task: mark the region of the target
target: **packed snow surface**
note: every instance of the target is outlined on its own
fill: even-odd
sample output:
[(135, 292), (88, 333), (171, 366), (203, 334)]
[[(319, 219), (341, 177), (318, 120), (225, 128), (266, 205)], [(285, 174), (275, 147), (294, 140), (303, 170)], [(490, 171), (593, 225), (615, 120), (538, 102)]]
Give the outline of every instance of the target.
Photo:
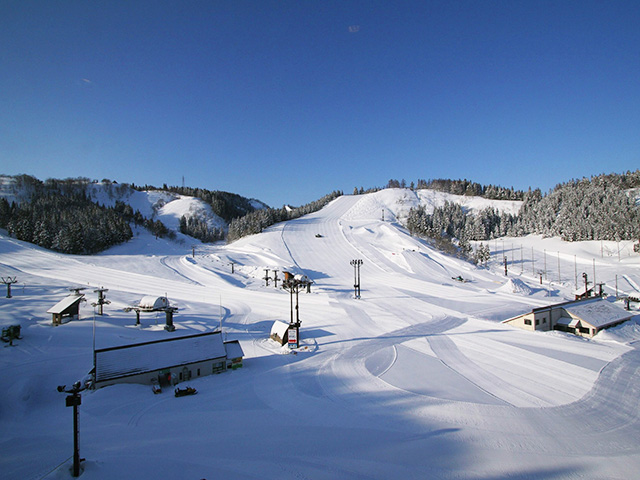
[[(22, 338), (0, 350), (0, 471), (5, 479), (69, 479), (72, 450), (72, 413), (57, 385), (70, 385), (86, 376), (93, 366), (93, 350), (214, 330), (222, 325), (226, 340), (239, 340), (245, 355), (243, 368), (189, 381), (199, 394), (177, 399), (169, 389), (156, 396), (148, 385), (117, 385), (83, 392), (80, 410), (80, 450), (84, 479), (477, 479), (636, 478), (640, 467), (640, 361), (637, 318), (588, 340), (559, 332), (526, 332), (500, 322), (534, 308), (568, 300), (586, 272), (605, 284), (605, 292), (639, 296), (640, 262), (630, 243), (600, 242), (567, 243), (533, 236), (488, 242), (494, 256), (487, 269), (444, 255), (406, 232), (398, 222), (410, 206), (426, 200), (407, 190), (395, 189), (367, 195), (340, 197), (320, 212), (278, 225), (229, 245), (197, 245), (156, 239), (140, 230), (130, 242), (95, 256), (70, 256), (53, 253), (15, 240), (0, 231), (0, 272), (19, 281), (12, 286), (13, 298), (0, 298), (0, 324), (21, 324)], [(291, 295), (280, 287), (284, 270), (311, 278), (311, 292), (299, 293), (301, 347), (292, 351), (267, 338), (275, 321), (290, 322)], [(135, 313), (122, 311), (146, 296), (166, 296), (179, 310), (174, 317), (175, 332), (164, 331), (164, 312), (141, 313), (142, 326), (135, 327)], [(69, 293), (68, 288), (85, 286), (80, 318), (54, 328), (47, 310)], [(93, 315), (97, 287), (108, 288), (105, 315)], [(155, 209), (177, 218), (184, 214), (174, 196)], [(360, 270), (361, 299), (354, 298), (354, 258), (363, 260)], [(481, 200), (465, 199), (467, 208), (483, 208)], [(183, 199), (182, 208), (191, 209), (191, 201)], [(506, 256), (509, 270), (505, 278), (503, 262)], [(276, 289), (273, 279), (275, 269), (280, 280)], [(439, 203), (440, 193), (429, 198)]]

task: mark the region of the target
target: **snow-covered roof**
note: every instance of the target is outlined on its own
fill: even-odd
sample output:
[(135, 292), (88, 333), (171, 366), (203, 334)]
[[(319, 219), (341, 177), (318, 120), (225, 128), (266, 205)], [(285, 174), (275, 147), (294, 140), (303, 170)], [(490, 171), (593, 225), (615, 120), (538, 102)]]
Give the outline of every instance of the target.
[(84, 295), (77, 296), (75, 295), (71, 295), (66, 297), (60, 301), (55, 305), (48, 310), (47, 309), (47, 313), (56, 314), (61, 314), (76, 303), (84, 299)]
[(584, 287), (581, 287), (573, 291), (573, 294), (577, 296), (585, 295), (587, 292), (591, 292), (593, 291), (593, 287), (591, 285), (586, 291)]
[(227, 359), (228, 358), (232, 359), (236, 358), (240, 358), (244, 356), (244, 353), (238, 340), (224, 342), (224, 346), (226, 350)]
[(150, 342), (95, 350), (95, 373), (97, 382), (179, 366), (185, 365), (217, 358), (226, 358), (226, 352), (220, 332), (210, 332), (190, 336), (167, 339)]
[(571, 317), (569, 317), (563, 316), (558, 319), (556, 323), (559, 325), (563, 325), (568, 327), (575, 328), (581, 320)]
[(282, 338), (286, 335), (289, 325), (283, 322), (279, 321), (275, 321), (272, 326), (271, 330), (270, 335), (274, 335), (275, 334)]
[(631, 317), (630, 313), (608, 301), (599, 298), (586, 301), (578, 302), (568, 305), (562, 306), (571, 316), (576, 317), (596, 328), (600, 328), (629, 319)]
[(146, 296), (140, 300), (138, 307), (142, 309), (150, 309), (148, 310), (156, 309), (160, 309), (165, 307), (169, 305), (168, 301), (166, 297)]

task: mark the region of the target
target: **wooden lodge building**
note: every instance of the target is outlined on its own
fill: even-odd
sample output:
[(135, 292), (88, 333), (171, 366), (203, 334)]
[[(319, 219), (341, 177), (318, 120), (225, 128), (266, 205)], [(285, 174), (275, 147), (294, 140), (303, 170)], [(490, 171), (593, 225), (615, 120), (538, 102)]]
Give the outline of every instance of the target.
[(503, 322), (529, 331), (540, 331), (559, 330), (590, 338), (596, 335), (601, 330), (618, 325), (630, 319), (631, 313), (602, 298), (596, 297), (536, 308), (530, 312), (508, 319)]
[(94, 355), (94, 384), (96, 388), (119, 383), (158, 384), (162, 386), (174, 385), (195, 378), (242, 367), (243, 351), (238, 341), (223, 342), (221, 331), (205, 333), (95, 350)]

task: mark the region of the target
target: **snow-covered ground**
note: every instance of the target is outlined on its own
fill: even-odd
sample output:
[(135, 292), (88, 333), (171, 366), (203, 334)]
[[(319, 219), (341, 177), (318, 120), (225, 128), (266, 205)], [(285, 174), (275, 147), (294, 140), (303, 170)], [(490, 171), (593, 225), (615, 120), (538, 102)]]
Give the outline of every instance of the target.
[[(0, 350), (0, 470), (4, 479), (69, 479), (72, 449), (72, 417), (56, 387), (82, 378), (92, 368), (94, 333), (93, 288), (108, 287), (106, 315), (95, 317), (95, 345), (100, 348), (211, 330), (222, 324), (227, 339), (239, 339), (246, 355), (243, 369), (189, 381), (199, 394), (176, 399), (170, 391), (155, 396), (148, 385), (118, 385), (83, 393), (80, 411), (80, 447), (84, 479), (136, 478), (223, 479), (460, 479), (636, 478), (640, 465), (640, 329), (637, 318), (588, 340), (557, 332), (525, 332), (500, 322), (535, 307), (570, 299), (584, 272), (605, 284), (605, 292), (640, 296), (640, 257), (633, 255), (631, 242), (586, 242), (573, 244), (533, 236), (488, 242), (494, 258), (486, 270), (442, 254), (410, 235), (396, 222), (411, 205), (442, 202), (441, 194), (392, 189), (366, 195), (340, 197), (320, 212), (278, 225), (229, 245), (199, 245), (193, 256), (190, 244), (157, 240), (142, 231), (130, 242), (97, 256), (66, 256), (46, 251), (0, 234), (0, 273), (17, 279), (11, 299), (0, 297), (0, 324), (22, 324), (22, 339)], [(264, 282), (265, 269), (307, 274), (314, 282), (311, 293), (299, 294), (302, 346), (292, 353), (267, 338), (273, 321), (290, 319), (290, 294)], [(135, 327), (135, 315), (122, 310), (146, 295), (165, 295), (180, 309), (174, 318), (176, 332), (163, 331), (164, 315), (142, 314), (142, 327)], [(47, 310), (68, 293), (68, 287), (88, 286), (80, 318), (54, 328)], [(353, 259), (361, 259), (361, 299), (353, 298)], [(465, 198), (467, 208), (483, 208), (482, 201)], [(176, 203), (168, 213), (179, 218), (183, 211)], [(498, 205), (511, 212), (517, 201)], [(503, 258), (508, 262), (509, 276), (504, 275)]]

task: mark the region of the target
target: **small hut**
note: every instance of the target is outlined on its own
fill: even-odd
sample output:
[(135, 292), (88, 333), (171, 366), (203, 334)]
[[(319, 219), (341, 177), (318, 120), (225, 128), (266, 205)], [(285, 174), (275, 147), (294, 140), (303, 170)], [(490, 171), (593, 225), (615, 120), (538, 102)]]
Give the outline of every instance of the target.
[(277, 342), (281, 345), (285, 345), (288, 341), (288, 333), (289, 325), (283, 322), (279, 321), (275, 321), (272, 326), (270, 334), (270, 338)]
[(63, 318), (79, 318), (79, 313), (80, 303), (86, 300), (83, 294), (79, 293), (77, 294), (72, 294), (66, 297), (48, 310), (47, 313), (52, 313), (52, 322), (54, 326), (61, 325)]

